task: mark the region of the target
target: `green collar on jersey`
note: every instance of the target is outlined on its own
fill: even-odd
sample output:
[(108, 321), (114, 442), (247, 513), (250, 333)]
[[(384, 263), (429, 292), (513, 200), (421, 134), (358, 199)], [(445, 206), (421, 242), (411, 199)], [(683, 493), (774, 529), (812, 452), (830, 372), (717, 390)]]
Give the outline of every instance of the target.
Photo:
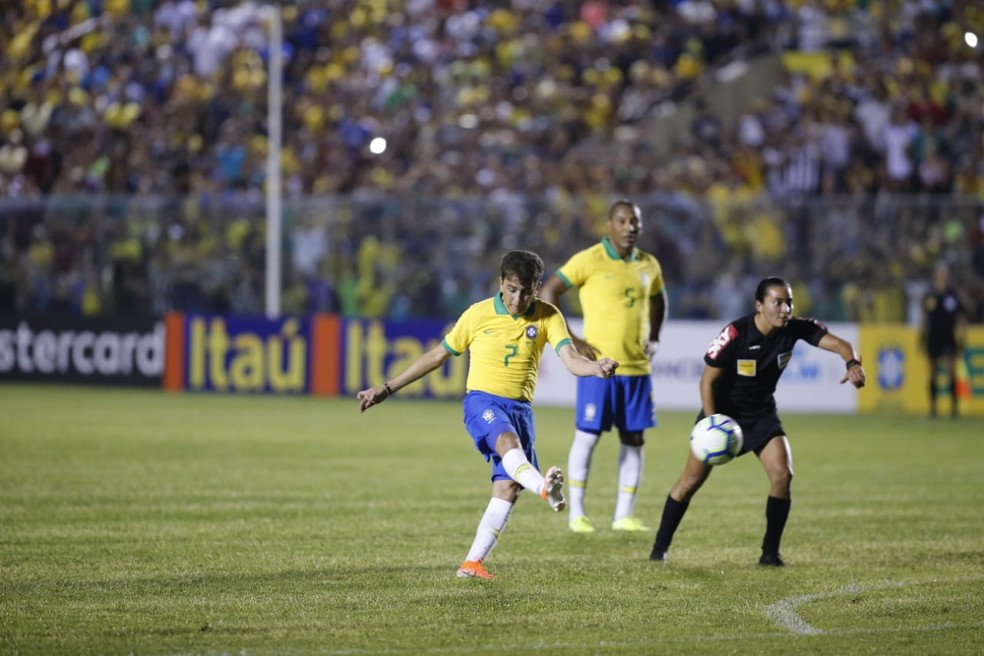
[[(609, 238), (606, 236), (602, 238), (601, 242), (610, 258), (616, 260), (622, 260), (618, 252), (612, 244)], [(633, 247), (632, 251), (626, 261), (635, 261), (639, 259), (639, 248)]]
[[(515, 317), (520, 315), (511, 315), (505, 305), (501, 297), (501, 292), (500, 292), (494, 296), (494, 306), (497, 314), (504, 315), (509, 315)], [(533, 314), (537, 300), (535, 297), (524, 314), (530, 316)]]

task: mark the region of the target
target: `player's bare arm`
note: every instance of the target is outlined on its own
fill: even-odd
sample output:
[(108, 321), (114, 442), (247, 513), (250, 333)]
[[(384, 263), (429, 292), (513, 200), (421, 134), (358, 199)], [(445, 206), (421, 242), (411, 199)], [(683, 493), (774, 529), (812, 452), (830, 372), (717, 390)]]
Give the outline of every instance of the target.
[[(562, 279), (554, 273), (540, 286), (537, 295), (540, 299), (558, 307), (560, 304), (560, 296), (569, 289)], [(600, 350), (579, 336), (574, 334), (571, 330), (569, 322), (567, 326), (575, 349), (590, 360), (597, 360), (600, 354)]]
[(646, 357), (652, 362), (656, 356), (658, 350), (661, 331), (668, 315), (668, 304), (665, 289), (650, 298), (650, 330), (647, 343), (645, 349)]
[(703, 413), (707, 416), (711, 416), (717, 412), (715, 403), (713, 385), (725, 373), (723, 368), (709, 366), (705, 363), (699, 383), (699, 391), (701, 399)]
[(573, 343), (577, 351), (591, 361), (596, 361), (601, 353), (600, 349), (594, 346), (582, 338), (572, 334), (571, 337)]
[(650, 331), (649, 340), (652, 342), (659, 342), (661, 331), (668, 315), (668, 301), (665, 288), (650, 298)]
[(552, 274), (540, 287), (537, 294), (539, 298), (559, 307), (559, 297), (566, 292), (568, 287), (556, 274)]
[(561, 360), (569, 371), (576, 376), (584, 377), (593, 376), (601, 378), (609, 378), (613, 376), (620, 363), (606, 357), (596, 361), (583, 356), (572, 344), (565, 344), (558, 353)]
[(857, 388), (864, 387), (866, 381), (864, 369), (861, 363), (861, 358), (852, 344), (833, 334), (828, 333), (818, 342), (818, 347), (837, 354), (845, 361), (846, 371), (840, 383), (850, 382)]
[(384, 401), (397, 391), (423, 377), (443, 365), (451, 356), (441, 343), (423, 354), (402, 372), (380, 385), (360, 391), (356, 395), (359, 401), (360, 413), (367, 409)]

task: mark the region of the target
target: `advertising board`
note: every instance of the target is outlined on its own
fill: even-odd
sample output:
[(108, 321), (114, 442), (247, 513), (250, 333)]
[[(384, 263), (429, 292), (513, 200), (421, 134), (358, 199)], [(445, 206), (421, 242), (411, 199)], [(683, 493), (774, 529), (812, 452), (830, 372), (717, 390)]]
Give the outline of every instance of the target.
[[(925, 415), (929, 413), (929, 387), (930, 375), (928, 359), (918, 343), (918, 333), (914, 328), (904, 325), (886, 325), (863, 326), (860, 332), (869, 384), (860, 400), (860, 410), (867, 412), (894, 412)], [(966, 346), (958, 363), (956, 387), (959, 413), (963, 415), (984, 416), (984, 327), (972, 326), (966, 332)], [(939, 412), (949, 415), (951, 399), (951, 384), (947, 377), (938, 371), (937, 378)]]
[(62, 382), (96, 384), (122, 384), (136, 386), (160, 386), (164, 367), (165, 330), (163, 322), (154, 318), (120, 317), (114, 318), (102, 317), (94, 318), (71, 315), (0, 315), (0, 380)]
[[(723, 327), (721, 323), (709, 321), (669, 321), (662, 331), (660, 348), (654, 362), (653, 383), (657, 409), (691, 410), (695, 413), (700, 410), (699, 381), (704, 364), (702, 356)], [(800, 342), (796, 346), (776, 390), (777, 404), (782, 411), (849, 413), (857, 409), (858, 391), (849, 384), (838, 385), (844, 373), (843, 360), (836, 355)], [(569, 374), (557, 356), (551, 352), (545, 352), (541, 365), (540, 378), (535, 399), (537, 403), (553, 405), (573, 405), (576, 388), (575, 378)], [(829, 324), (830, 330), (845, 339), (857, 344), (858, 332), (854, 324)], [(572, 331), (580, 333), (581, 319), (570, 319)]]

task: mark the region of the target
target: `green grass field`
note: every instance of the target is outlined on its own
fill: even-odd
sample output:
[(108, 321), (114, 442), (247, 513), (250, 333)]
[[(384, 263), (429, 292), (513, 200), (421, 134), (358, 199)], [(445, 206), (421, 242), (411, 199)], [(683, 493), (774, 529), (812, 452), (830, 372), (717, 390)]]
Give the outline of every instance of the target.
[[(486, 564), (499, 578), (490, 582), (454, 578), (489, 497), (488, 470), (461, 427), (459, 404), (394, 399), (360, 416), (354, 399), (244, 397), (0, 384), (0, 654), (573, 654), (981, 654), (984, 640), (984, 420), (784, 415), (795, 455), (794, 503), (783, 546), (786, 569), (757, 567), (767, 484), (755, 457), (742, 458), (717, 470), (695, 499), (678, 533), (669, 564), (648, 562), (653, 534), (625, 535), (606, 531), (615, 496), (616, 438), (606, 435), (596, 453), (587, 507), (602, 530), (590, 537), (568, 533), (565, 513), (556, 515), (528, 495), (520, 500), (507, 531)], [(684, 461), (691, 413), (665, 413), (650, 436), (638, 515), (656, 524), (663, 500)], [(538, 408), (540, 465), (565, 464), (572, 422), (570, 409)]]

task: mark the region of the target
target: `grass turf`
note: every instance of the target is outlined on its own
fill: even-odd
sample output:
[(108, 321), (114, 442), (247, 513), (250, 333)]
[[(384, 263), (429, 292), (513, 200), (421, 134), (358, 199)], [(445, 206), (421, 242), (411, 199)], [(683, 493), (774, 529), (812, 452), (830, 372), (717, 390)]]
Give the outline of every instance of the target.
[[(648, 562), (653, 533), (623, 535), (606, 530), (615, 497), (616, 438), (607, 434), (596, 451), (587, 507), (600, 531), (591, 537), (568, 533), (565, 514), (553, 515), (540, 500), (524, 495), (487, 566), (499, 577), (491, 583), (453, 578), (489, 497), (488, 470), (461, 427), (459, 404), (394, 399), (360, 416), (355, 400), (171, 394), (153, 391), (0, 384), (0, 654), (614, 654), (963, 654), (978, 653), (984, 632), (984, 541), (982, 535), (984, 421), (903, 417), (784, 415), (796, 458), (793, 508), (783, 544), (786, 569), (756, 566), (763, 527), (766, 481), (754, 457), (744, 457), (717, 470), (691, 504), (666, 564)], [(682, 468), (692, 413), (665, 413), (650, 437), (637, 515), (655, 526), (668, 488)], [(565, 464), (571, 430), (571, 409), (537, 408), (540, 465)]]

